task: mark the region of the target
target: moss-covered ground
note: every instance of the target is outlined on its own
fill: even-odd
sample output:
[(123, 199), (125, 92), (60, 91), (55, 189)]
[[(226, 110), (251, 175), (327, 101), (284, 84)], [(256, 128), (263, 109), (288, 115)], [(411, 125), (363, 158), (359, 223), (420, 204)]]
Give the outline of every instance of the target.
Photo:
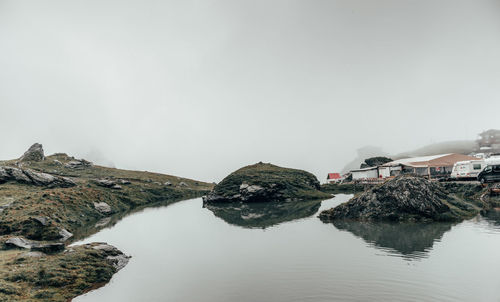
[(0, 251), (0, 301), (67, 301), (90, 290), (101, 286), (107, 283), (116, 271), (112, 262), (107, 258), (108, 254), (106, 251), (93, 249), (93, 244), (71, 247), (66, 252), (49, 255), (19, 250)]
[(299, 199), (303, 200), (322, 199), (330, 198), (331, 195), (320, 191), (320, 185), (316, 177), (312, 174), (302, 170), (286, 168), (267, 163), (257, 163), (257, 164), (246, 166), (232, 173), (222, 180), (214, 189), (215, 194), (226, 197), (230, 197), (240, 193), (240, 184), (245, 183), (251, 185), (256, 185), (277, 192), (280, 199), (284, 200), (289, 199)]

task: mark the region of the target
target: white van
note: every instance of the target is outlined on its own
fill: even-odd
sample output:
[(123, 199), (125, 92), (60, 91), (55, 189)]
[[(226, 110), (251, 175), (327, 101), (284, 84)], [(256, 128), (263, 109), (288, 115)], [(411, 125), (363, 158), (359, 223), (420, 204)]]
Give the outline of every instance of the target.
[(468, 161), (460, 161), (455, 163), (452, 170), (450, 177), (454, 179), (458, 179), (477, 178), (477, 175), (488, 165), (484, 160), (470, 160)]

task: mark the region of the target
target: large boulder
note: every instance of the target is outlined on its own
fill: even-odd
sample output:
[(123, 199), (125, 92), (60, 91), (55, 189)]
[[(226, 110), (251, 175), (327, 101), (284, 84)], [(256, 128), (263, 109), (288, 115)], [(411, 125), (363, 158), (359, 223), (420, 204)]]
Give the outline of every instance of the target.
[(205, 203), (222, 202), (245, 202), (278, 201), (286, 201), (316, 199), (323, 199), (331, 197), (331, 196), (320, 191), (320, 183), (314, 175), (308, 172), (300, 170), (279, 167), (271, 164), (261, 163), (244, 167), (232, 173), (215, 186), (213, 191), (203, 198)]
[(422, 177), (411, 175), (401, 175), (378, 186), (374, 187), (355, 197), (349, 201), (334, 208), (321, 212), (319, 217), (324, 221), (331, 221), (339, 219), (359, 220), (412, 221), (441, 221), (460, 220), (477, 212), (474, 206), (458, 199), (447, 191), (443, 186), (436, 182), (430, 181)]
[(21, 162), (32, 161), (36, 162), (43, 161), (45, 158), (42, 144), (36, 143), (35, 143), (24, 153), (20, 159)]
[(28, 169), (24, 169), (13, 167), (4, 167), (0, 166), (0, 183), (11, 181), (39, 186), (54, 187), (72, 187), (76, 185), (74, 181), (69, 178), (65, 177), (56, 176), (49, 174), (40, 172), (36, 172), (32, 170)]
[(82, 159), (74, 159), (76, 160), (69, 161), (69, 162), (65, 164), (65, 167), (73, 169), (83, 168), (90, 167), (93, 165), (92, 163), (86, 160)]
[(65, 246), (64, 243), (58, 242), (41, 242), (32, 240), (28, 240), (21, 237), (12, 237), (5, 241), (5, 245), (9, 247), (13, 247), (17, 248), (28, 249), (35, 251), (39, 251), (45, 253), (53, 253), (58, 252), (64, 250)]

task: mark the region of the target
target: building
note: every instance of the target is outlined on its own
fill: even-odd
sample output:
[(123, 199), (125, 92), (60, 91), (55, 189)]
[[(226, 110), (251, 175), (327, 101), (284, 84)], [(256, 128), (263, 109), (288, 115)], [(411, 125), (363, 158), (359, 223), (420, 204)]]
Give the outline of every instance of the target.
[(327, 182), (330, 183), (337, 183), (341, 181), (342, 179), (340, 173), (328, 173), (327, 178)]
[(412, 173), (429, 177), (429, 178), (446, 177), (450, 175), (454, 164), (460, 161), (477, 160), (477, 158), (471, 156), (460, 154), (451, 153), (449, 154), (443, 154), (421, 157), (407, 158), (393, 161), (378, 167), (379, 174), (379, 178), (385, 178), (400, 175), (398, 174)]
[(374, 179), (378, 179), (379, 177), (379, 168), (377, 167), (369, 167), (367, 168), (366, 168), (351, 170), (352, 178), (353, 181), (364, 181)]

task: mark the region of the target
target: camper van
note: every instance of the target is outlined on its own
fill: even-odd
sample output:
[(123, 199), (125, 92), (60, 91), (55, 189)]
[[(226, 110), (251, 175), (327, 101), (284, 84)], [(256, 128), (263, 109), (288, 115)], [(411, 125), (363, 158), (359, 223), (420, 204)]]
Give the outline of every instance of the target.
[(484, 160), (470, 160), (468, 161), (460, 161), (455, 163), (452, 170), (450, 177), (453, 179), (473, 179), (477, 178), (478, 174), (488, 165)]

